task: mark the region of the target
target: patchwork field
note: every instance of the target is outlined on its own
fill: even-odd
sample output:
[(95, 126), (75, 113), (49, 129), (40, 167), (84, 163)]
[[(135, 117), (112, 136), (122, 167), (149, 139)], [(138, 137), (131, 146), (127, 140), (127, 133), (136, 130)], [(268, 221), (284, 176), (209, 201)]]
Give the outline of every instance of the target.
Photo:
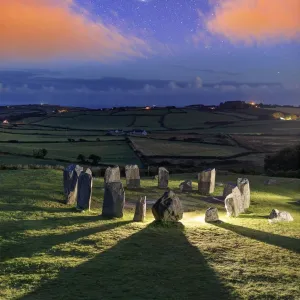
[[(0, 299), (68, 299), (72, 300), (83, 299), (181, 299), (229, 300), (246, 299), (299, 299), (300, 274), (299, 265), (300, 243), (300, 208), (298, 203), (300, 191), (300, 180), (277, 178), (277, 185), (263, 185), (267, 177), (255, 176), (248, 176), (251, 185), (252, 199), (249, 211), (237, 218), (228, 218), (225, 214), (224, 206), (221, 202), (211, 203), (209, 197), (203, 197), (195, 192), (187, 195), (178, 193), (178, 185), (183, 179), (195, 180), (196, 174), (171, 175), (170, 186), (179, 196), (183, 203), (185, 212), (180, 226), (162, 226), (154, 223), (149, 204), (145, 223), (132, 223), (135, 201), (142, 195), (147, 195), (148, 203), (159, 198), (163, 191), (157, 189), (157, 180), (142, 178), (142, 189), (137, 191), (126, 190), (125, 218), (116, 220), (103, 220), (100, 216), (103, 198), (103, 178), (94, 181), (92, 204), (92, 210), (83, 214), (76, 212), (75, 207), (63, 205), (62, 180), (62, 172), (50, 170), (0, 171), (1, 192), (0, 201)], [(267, 218), (272, 208), (291, 212), (295, 222), (287, 223), (269, 224)], [(217, 207), (222, 223), (215, 225), (205, 223), (203, 219), (205, 210), (211, 206)], [(217, 183), (223, 183), (236, 180), (238, 175), (217, 175)], [(221, 196), (223, 187), (217, 186), (214, 196)]]

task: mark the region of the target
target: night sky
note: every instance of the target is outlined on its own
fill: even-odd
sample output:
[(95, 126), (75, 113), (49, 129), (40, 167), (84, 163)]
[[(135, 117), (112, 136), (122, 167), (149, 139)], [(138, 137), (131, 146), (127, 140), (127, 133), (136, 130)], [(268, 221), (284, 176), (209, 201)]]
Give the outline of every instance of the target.
[[(116, 0), (1, 0), (0, 23), (6, 25), (0, 27), (1, 44), (0, 51), (0, 67), (5, 68), (43, 68), (59, 70), (63, 76), (102, 78), (102, 76), (136, 79), (155, 79), (170, 80), (172, 86), (173, 81), (213, 83), (222, 87), (226, 81), (223, 92), (243, 87), (245, 91), (250, 83), (261, 83), (261, 89), (269, 88), (268, 83), (279, 83), (287, 92), (300, 93), (300, 0)], [(149, 87), (144, 88), (149, 92)]]

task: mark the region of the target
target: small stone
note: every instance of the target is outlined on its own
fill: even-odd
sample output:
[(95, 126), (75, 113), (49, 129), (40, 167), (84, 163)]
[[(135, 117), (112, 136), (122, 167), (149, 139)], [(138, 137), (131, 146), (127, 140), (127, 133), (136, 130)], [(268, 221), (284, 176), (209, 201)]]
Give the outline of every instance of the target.
[(251, 195), (250, 194), (250, 184), (248, 179), (246, 178), (238, 178), (237, 181), (237, 185), (240, 190), (242, 196), (242, 200), (244, 205), (244, 209), (248, 209), (250, 206)]
[(136, 203), (135, 212), (134, 216), (133, 221), (138, 222), (144, 222), (146, 215), (146, 196), (142, 197)]
[(125, 192), (123, 186), (121, 182), (110, 182), (105, 185), (104, 199), (103, 203), (102, 212), (102, 216), (107, 217), (111, 217), (122, 218), (123, 216), (123, 212), (125, 204)]
[(219, 221), (218, 210), (217, 208), (211, 208), (213, 207), (209, 208), (208, 208), (205, 213), (205, 222), (217, 222)]
[(160, 221), (172, 222), (176, 222), (182, 219), (183, 215), (183, 208), (180, 200), (178, 196), (172, 191), (169, 191), (164, 193), (162, 197), (156, 201), (152, 208), (152, 212), (154, 216), (155, 220)]
[(166, 168), (162, 167), (160, 167), (158, 173), (158, 187), (164, 189), (168, 188), (169, 176), (169, 172)]
[(179, 187), (181, 192), (192, 192), (193, 188), (192, 186), (192, 182), (191, 180), (187, 180), (185, 181), (181, 183), (180, 183)]
[(127, 188), (131, 189), (140, 188), (140, 178), (139, 167), (136, 165), (127, 165), (125, 168), (126, 178), (126, 182)]
[(242, 198), (241, 192), (237, 186), (232, 190), (232, 193), (228, 195), (225, 199), (225, 206), (227, 213), (228, 216), (231, 217), (235, 217), (239, 216), (239, 214), (244, 212), (244, 208)]
[(88, 168), (85, 173), (82, 172), (79, 177), (78, 182), (78, 194), (77, 205), (77, 209), (82, 211), (86, 210), (90, 210), (92, 193), (92, 188), (93, 182), (92, 171)]
[(80, 175), (83, 170), (83, 168), (78, 165), (69, 165), (68, 167), (64, 169), (63, 174), (64, 193), (66, 198), (65, 203), (68, 204), (74, 204), (77, 202), (77, 198), (78, 192), (77, 194), (78, 184), (78, 179)]
[(112, 167), (108, 167), (105, 172), (104, 179), (104, 183), (106, 184), (112, 182), (120, 182), (120, 170), (119, 166), (116, 166)]
[(270, 214), (269, 217), (269, 221), (270, 223), (281, 222), (290, 222), (294, 220), (290, 213), (285, 211), (280, 211), (276, 209), (273, 209)]
[(208, 169), (198, 174), (198, 191), (203, 195), (208, 195), (213, 193), (215, 188), (216, 169)]

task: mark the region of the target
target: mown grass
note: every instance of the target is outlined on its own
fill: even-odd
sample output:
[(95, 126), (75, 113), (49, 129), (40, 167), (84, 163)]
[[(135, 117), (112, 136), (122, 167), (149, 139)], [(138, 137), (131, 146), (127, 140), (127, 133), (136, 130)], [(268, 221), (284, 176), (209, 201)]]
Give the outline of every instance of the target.
[[(62, 183), (62, 172), (50, 170), (22, 170), (20, 171), (0, 171), (1, 192), (0, 197), (0, 247), (1, 252), (0, 275), (0, 299), (182, 299), (299, 299), (300, 273), (299, 266), (300, 238), (300, 208), (296, 202), (300, 197), (300, 180), (277, 179), (277, 185), (264, 186), (265, 177), (249, 176), (252, 192), (252, 204), (248, 212), (235, 219), (227, 218), (223, 206), (219, 201), (216, 205), (208, 202), (210, 198), (202, 197), (196, 193), (179, 195), (185, 208), (185, 214), (181, 226), (161, 226), (154, 224), (149, 205), (146, 223), (132, 223), (134, 201), (141, 195), (147, 195), (149, 201), (157, 199), (164, 191), (157, 189), (156, 179), (142, 179), (142, 189), (138, 191), (126, 191), (127, 204), (124, 218), (117, 220), (104, 220), (99, 217), (103, 198), (103, 178), (94, 181), (92, 210), (83, 214), (77, 213), (74, 208), (63, 204)], [(284, 224), (269, 224), (266, 218), (272, 208), (289, 211), (294, 216), (295, 222)], [(210, 206), (217, 206), (223, 222), (217, 225), (207, 224), (203, 222), (204, 211)], [(178, 184), (184, 179), (194, 179), (196, 174), (182, 174), (171, 178), (170, 187), (178, 193)], [(221, 176), (217, 175), (217, 182), (235, 181), (237, 175)], [(222, 194), (222, 187), (217, 187), (215, 196)]]

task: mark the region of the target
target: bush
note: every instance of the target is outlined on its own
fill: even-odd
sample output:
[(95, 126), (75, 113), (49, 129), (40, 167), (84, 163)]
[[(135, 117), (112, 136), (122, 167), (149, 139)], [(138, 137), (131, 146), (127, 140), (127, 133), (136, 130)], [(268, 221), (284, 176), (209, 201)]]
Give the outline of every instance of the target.
[(81, 138), (80, 137), (79, 142), (87, 142), (87, 140)]
[(94, 154), (91, 154), (89, 157), (89, 158), (91, 161), (92, 165), (98, 165), (101, 160), (101, 157)]
[(86, 158), (83, 154), (79, 154), (77, 158), (77, 161), (80, 163), (85, 163), (86, 162)]
[(44, 159), (48, 152), (47, 150), (43, 148), (44, 149), (39, 149), (33, 150), (33, 156), (36, 158), (40, 158)]

